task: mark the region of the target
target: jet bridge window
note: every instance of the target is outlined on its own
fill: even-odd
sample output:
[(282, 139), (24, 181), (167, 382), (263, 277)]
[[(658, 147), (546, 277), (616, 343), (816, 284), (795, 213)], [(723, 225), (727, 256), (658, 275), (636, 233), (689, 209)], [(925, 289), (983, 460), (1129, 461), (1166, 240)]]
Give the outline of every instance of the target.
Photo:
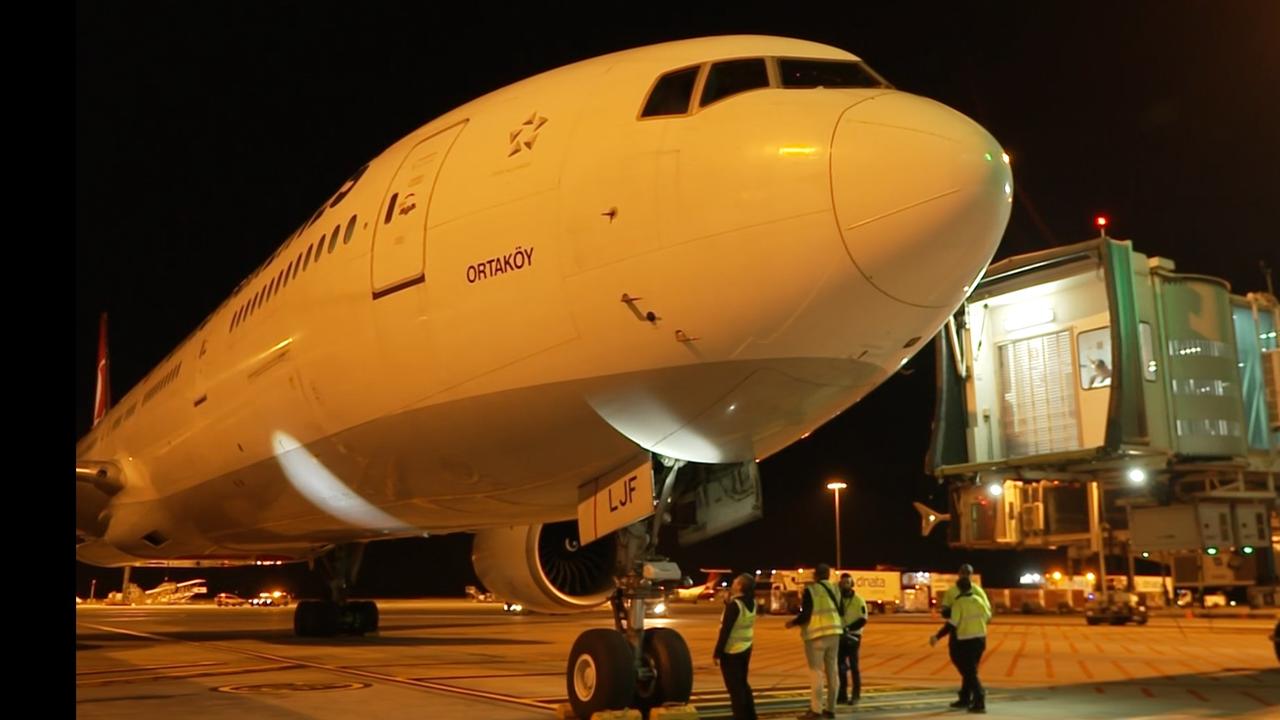
[(652, 89), (641, 114), (641, 118), (677, 115), (686, 115), (689, 111), (694, 87), (701, 67), (697, 66), (671, 72), (660, 78)]
[(1078, 345), (1078, 365), (1081, 388), (1085, 390), (1111, 386), (1112, 370), (1111, 338), (1109, 326), (1103, 327), (1080, 333), (1077, 339)]
[(863, 63), (858, 61), (817, 60), (809, 59), (779, 58), (778, 63), (781, 83), (784, 88), (885, 88), (892, 87)]
[(747, 59), (718, 62), (711, 67), (704, 85), (699, 105), (704, 107), (720, 100), (749, 90), (767, 87), (770, 85), (767, 68), (762, 58)]

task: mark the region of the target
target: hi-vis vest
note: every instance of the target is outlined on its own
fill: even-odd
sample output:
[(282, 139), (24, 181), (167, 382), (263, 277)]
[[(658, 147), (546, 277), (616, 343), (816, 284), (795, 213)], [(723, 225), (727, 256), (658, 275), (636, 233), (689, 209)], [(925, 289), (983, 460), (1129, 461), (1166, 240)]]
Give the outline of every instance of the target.
[[(867, 608), (866, 601), (860, 596), (855, 593), (846, 598), (842, 597), (842, 602), (844, 606), (844, 610), (842, 620), (846, 627), (850, 625), (859, 619), (867, 618)], [(860, 636), (865, 625), (855, 630), (850, 630), (849, 633), (856, 636)]]
[(829, 581), (817, 581), (806, 588), (813, 600), (813, 609), (808, 623), (804, 628), (804, 640), (813, 640), (826, 636), (839, 635), (843, 633), (843, 625), (839, 610), (833, 598), (839, 598), (839, 590)]
[[(940, 605), (944, 608), (951, 607), (960, 595), (960, 589), (958, 585), (953, 585), (945, 592)], [(971, 593), (980, 600), (987, 608), (990, 612), (990, 602), (985, 592), (976, 583), (971, 586)]]
[(991, 612), (985, 602), (975, 594), (969, 595), (959, 595), (952, 606), (949, 622), (955, 626), (955, 636), (957, 640), (965, 640), (981, 637), (985, 637), (988, 623), (991, 617)]
[(738, 615), (729, 633), (724, 652), (728, 654), (737, 654), (745, 651), (752, 646), (753, 638), (753, 631), (756, 618), (755, 606), (749, 611), (740, 599), (736, 598), (732, 601), (738, 605)]

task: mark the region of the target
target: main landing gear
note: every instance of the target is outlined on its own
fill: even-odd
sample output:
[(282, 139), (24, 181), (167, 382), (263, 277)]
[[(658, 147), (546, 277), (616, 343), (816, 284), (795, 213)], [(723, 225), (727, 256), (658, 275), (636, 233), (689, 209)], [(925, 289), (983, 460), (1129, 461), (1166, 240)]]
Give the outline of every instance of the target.
[(664, 521), (678, 471), (683, 463), (670, 460), (655, 517), (627, 526), (619, 531), (618, 587), (610, 601), (614, 613), (615, 629), (598, 628), (585, 631), (576, 640), (569, 655), (566, 676), (568, 698), (576, 717), (587, 720), (596, 712), (634, 707), (643, 711), (669, 703), (686, 703), (692, 690), (692, 660), (687, 644), (679, 633), (669, 628), (644, 628), (646, 604), (662, 599), (662, 582), (678, 582), (681, 576), (678, 566), (656, 555), (658, 533)]
[(321, 559), (329, 584), (329, 600), (303, 600), (298, 603), (294, 615), (294, 632), (298, 637), (328, 637), (340, 634), (362, 635), (377, 630), (379, 619), (377, 604), (372, 601), (349, 600), (349, 588), (354, 583), (362, 557), (364, 544), (337, 545), (332, 552)]

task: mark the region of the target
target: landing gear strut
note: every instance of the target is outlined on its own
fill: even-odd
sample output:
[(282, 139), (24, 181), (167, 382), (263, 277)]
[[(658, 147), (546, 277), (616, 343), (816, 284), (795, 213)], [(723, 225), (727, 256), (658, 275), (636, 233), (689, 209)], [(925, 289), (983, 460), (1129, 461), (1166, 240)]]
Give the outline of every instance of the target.
[(377, 605), (372, 601), (361, 601), (349, 600), (349, 588), (355, 581), (363, 554), (364, 544), (337, 545), (330, 554), (320, 558), (328, 579), (329, 589), (329, 600), (304, 600), (298, 603), (294, 615), (294, 630), (298, 637), (326, 637), (341, 634), (361, 635), (377, 630), (379, 619)]
[(688, 646), (678, 632), (668, 628), (644, 628), (646, 604), (662, 598), (661, 582), (680, 580), (679, 567), (656, 554), (657, 539), (674, 490), (677, 473), (683, 462), (664, 460), (668, 468), (654, 517), (628, 526), (619, 531), (618, 586), (610, 601), (614, 613), (615, 629), (592, 629), (581, 634), (572, 646), (567, 667), (567, 693), (575, 715), (585, 720), (598, 711), (635, 707), (644, 711), (671, 702), (688, 702), (692, 689), (692, 662)]

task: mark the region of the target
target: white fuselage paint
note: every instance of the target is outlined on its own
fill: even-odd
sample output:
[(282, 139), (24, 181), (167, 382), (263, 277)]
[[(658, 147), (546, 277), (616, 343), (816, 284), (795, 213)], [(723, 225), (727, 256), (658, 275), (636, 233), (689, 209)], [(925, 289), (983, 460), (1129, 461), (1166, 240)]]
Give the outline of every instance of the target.
[[(1011, 173), (995, 140), (971, 120), (935, 102), (892, 89), (765, 88), (744, 92), (678, 117), (640, 119), (640, 109), (654, 81), (667, 71), (726, 58), (785, 57), (855, 60), (848, 52), (809, 42), (753, 35), (674, 42), (580, 62), (493, 92), (426, 124), (388, 149), (272, 257), (77, 445), (77, 460), (116, 462), (125, 488), (111, 498), (78, 482), (79, 558), (101, 565), (307, 558), (332, 543), (573, 518), (578, 486), (649, 451), (698, 463), (762, 459), (811, 432), (885, 381), (940, 328), (990, 261), (1010, 214)], [(240, 309), (286, 271), (290, 279), (244, 319)], [(164, 537), (158, 548), (142, 538), (153, 531)], [(306, 270), (289, 270), (307, 252)]]

